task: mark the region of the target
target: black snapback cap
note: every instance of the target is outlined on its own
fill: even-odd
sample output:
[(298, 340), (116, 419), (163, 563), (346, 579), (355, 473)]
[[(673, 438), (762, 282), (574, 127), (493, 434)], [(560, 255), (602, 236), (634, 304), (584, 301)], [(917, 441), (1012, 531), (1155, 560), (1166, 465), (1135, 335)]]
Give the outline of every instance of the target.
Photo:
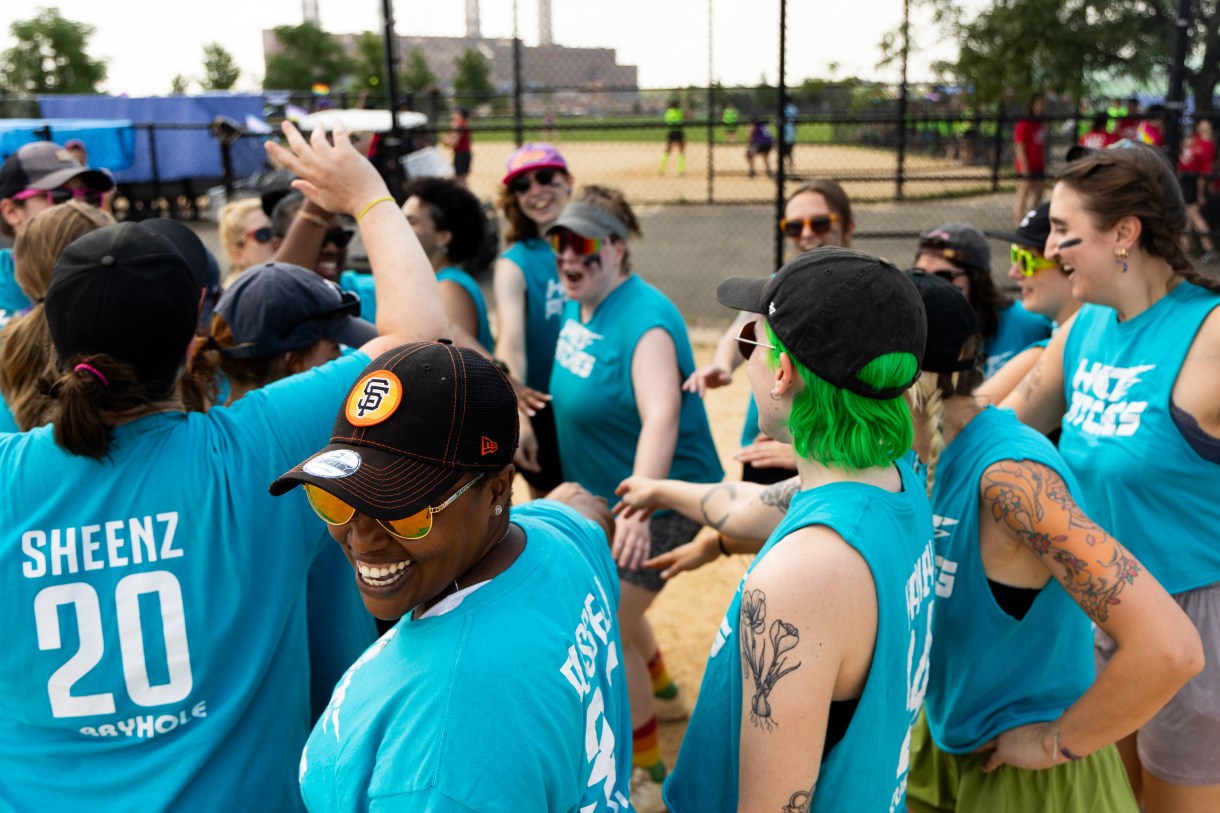
[(716, 291), (717, 300), (729, 307), (762, 314), (785, 348), (806, 368), (835, 386), (872, 399), (892, 399), (908, 389), (919, 373), (900, 386), (876, 389), (857, 378), (858, 372), (875, 359), (889, 353), (909, 353), (922, 362), (927, 330), (923, 304), (915, 287), (903, 273), (888, 261), (852, 249), (824, 246), (800, 254), (771, 277), (741, 277), (722, 280)]
[(938, 373), (950, 373), (969, 369), (981, 361), (981, 342), (975, 356), (965, 359), (961, 359), (961, 350), (971, 336), (980, 332), (977, 319), (968, 300), (952, 282), (919, 269), (912, 269), (905, 272), (914, 285), (922, 299), (927, 319), (927, 340), (921, 369)]
[(437, 501), (468, 472), (494, 472), (511, 463), (518, 438), (517, 400), (508, 377), (488, 359), (472, 350), (441, 340), (434, 343), (414, 343), (395, 348), (369, 363), (340, 407), (329, 445), (271, 483), (270, 493), (277, 496), (307, 482), (339, 497), (365, 515), (382, 520), (406, 517)]

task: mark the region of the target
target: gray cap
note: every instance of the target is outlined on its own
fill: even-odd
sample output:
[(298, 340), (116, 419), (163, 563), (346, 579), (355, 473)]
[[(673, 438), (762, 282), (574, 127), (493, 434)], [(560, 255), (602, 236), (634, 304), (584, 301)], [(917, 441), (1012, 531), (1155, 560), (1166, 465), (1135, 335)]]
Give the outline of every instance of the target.
[(231, 358), (268, 358), (292, 351), (304, 349), (325, 338), (352, 347), (359, 347), (378, 336), (375, 326), (360, 317), (360, 297), (353, 292), (345, 291), (311, 271), (288, 263), (268, 262), (248, 269), (222, 294), (214, 310), (230, 326), (235, 345), (220, 348), (221, 355)]
[(576, 202), (567, 205), (557, 220), (547, 227), (545, 235), (549, 236), (558, 229), (567, 229), (588, 239), (599, 239), (611, 235), (623, 240), (628, 238), (628, 227), (619, 219), (601, 207), (591, 204)]
[(957, 264), (989, 273), (991, 264), (991, 251), (989, 243), (981, 231), (968, 223), (960, 222), (951, 222), (937, 226), (922, 233), (919, 242), (919, 251), (933, 251)]
[(39, 141), (25, 144), (6, 159), (0, 170), (0, 199), (9, 198), (27, 189), (44, 190), (55, 190), (76, 177), (87, 188), (99, 191), (108, 191), (116, 186), (112, 175), (104, 169), (93, 169), (82, 164), (65, 148), (53, 142)]

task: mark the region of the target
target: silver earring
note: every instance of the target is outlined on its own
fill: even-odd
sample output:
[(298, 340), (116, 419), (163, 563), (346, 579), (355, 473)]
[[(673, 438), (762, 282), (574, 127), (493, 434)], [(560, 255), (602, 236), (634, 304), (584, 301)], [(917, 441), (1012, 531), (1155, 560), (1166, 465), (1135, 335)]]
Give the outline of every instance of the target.
[(493, 513), (496, 517), (497, 516), (501, 515), (503, 510), (501, 505), (498, 504), (494, 506)]

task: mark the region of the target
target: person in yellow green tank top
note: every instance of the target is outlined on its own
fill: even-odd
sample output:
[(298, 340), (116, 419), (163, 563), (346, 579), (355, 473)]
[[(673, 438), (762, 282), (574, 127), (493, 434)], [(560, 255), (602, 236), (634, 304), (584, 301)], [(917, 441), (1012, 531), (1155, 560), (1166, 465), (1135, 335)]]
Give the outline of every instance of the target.
[(685, 137), (683, 127), (685, 114), (678, 99), (671, 99), (663, 115), (663, 119), (667, 128), (666, 137), (666, 144), (660, 164), (659, 174), (663, 176), (666, 174), (670, 155), (676, 150), (678, 154), (677, 163), (677, 171), (679, 176), (683, 176), (685, 172)]

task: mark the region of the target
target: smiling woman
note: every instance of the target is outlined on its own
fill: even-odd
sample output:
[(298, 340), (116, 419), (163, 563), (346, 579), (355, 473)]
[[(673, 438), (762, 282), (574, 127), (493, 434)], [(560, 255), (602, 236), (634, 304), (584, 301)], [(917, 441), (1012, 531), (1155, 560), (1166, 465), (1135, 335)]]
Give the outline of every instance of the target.
[[(310, 738), (301, 762), (301, 792), (312, 810), (410, 809), (415, 810), (608, 810), (627, 805), (628, 773), (612, 767), (629, 763), (628, 710), (617, 622), (618, 586), (607, 543), (608, 507), (577, 486), (560, 486), (549, 499), (510, 509), (518, 426), (516, 399), (508, 376), (483, 356), (445, 341), (404, 345), (373, 360), (343, 401), (329, 445), (274, 482), (272, 492), (280, 495), (302, 483), (309, 502), (349, 561), (365, 605), (379, 619), (402, 619), (349, 669)], [(482, 781), (471, 781), (472, 765)]]

